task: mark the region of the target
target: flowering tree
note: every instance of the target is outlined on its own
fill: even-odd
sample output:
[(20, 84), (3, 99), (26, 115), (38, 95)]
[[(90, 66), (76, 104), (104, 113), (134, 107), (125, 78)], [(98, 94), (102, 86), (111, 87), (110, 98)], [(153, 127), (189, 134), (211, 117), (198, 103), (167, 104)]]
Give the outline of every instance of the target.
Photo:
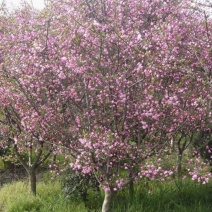
[[(170, 137), (182, 135), (184, 140), (195, 131), (203, 129), (210, 129), (211, 121), (210, 103), (211, 99), (211, 55), (210, 51), (211, 19), (206, 24), (204, 16), (190, 8), (190, 1), (170, 1), (166, 2), (156, 1), (139, 2), (135, 1), (124, 1), (120, 2), (112, 1), (81, 1), (76, 4), (70, 1), (62, 1), (55, 5), (55, 13), (59, 12), (58, 25), (66, 23), (64, 31), (64, 42), (69, 49), (64, 51), (63, 61), (65, 66), (71, 73), (75, 72), (81, 79), (72, 90), (79, 98), (72, 98), (68, 100), (80, 106), (79, 112), (76, 118), (78, 143), (71, 143), (71, 148), (80, 150), (75, 155), (76, 160), (71, 164), (72, 168), (86, 173), (91, 171), (95, 173), (105, 190), (105, 201), (103, 205), (103, 211), (107, 211), (110, 206), (112, 194), (126, 185), (136, 178), (142, 162), (156, 152), (164, 147)], [(64, 111), (64, 116), (68, 116), (70, 108)], [(179, 148), (181, 148), (182, 139), (179, 140)], [(64, 73), (63, 78), (69, 77)]]
[[(38, 83), (45, 83), (44, 81), (40, 81), (33, 70), (36, 65), (34, 62), (39, 59), (35, 57), (33, 62), (31, 57), (32, 51), (29, 47), (33, 41), (39, 34), (39, 27), (44, 27), (40, 21), (36, 26), (32, 24), (34, 20), (40, 17), (30, 8), (24, 8), (23, 10), (14, 12), (14, 14), (2, 16), (1, 29), (1, 42), (0, 46), (1, 54), (1, 68), (0, 79), (1, 85), (0, 90), (1, 94), (0, 101), (0, 108), (1, 114), (0, 119), (2, 140), (1, 141), (4, 147), (9, 146), (13, 147), (14, 153), (29, 175), (31, 193), (36, 194), (36, 170), (51, 154), (54, 148), (53, 147), (52, 140), (58, 136), (55, 133), (49, 132), (44, 122), (46, 114), (44, 109), (46, 92), (44, 91), (45, 87), (41, 88), (43, 86)], [(28, 160), (24, 159), (23, 154), (28, 154)], [(38, 27), (35, 29), (27, 27), (31, 25)], [(38, 61), (42, 62), (42, 55)], [(38, 84), (39, 84), (41, 89), (39, 89)]]
[[(40, 13), (28, 10), (16, 11), (15, 17), (8, 25), (1, 41), (1, 46), (4, 46), (1, 74), (2, 92), (1, 103), (13, 117), (17, 114), (21, 117), (19, 121), (22, 131), (33, 138), (29, 144), (35, 146), (41, 138), (55, 144), (62, 144), (69, 147), (72, 158), (71, 168), (86, 174), (92, 172), (96, 176), (105, 192), (105, 199), (103, 204), (102, 211), (110, 211), (113, 194), (147, 172), (141, 169), (146, 159), (162, 151), (171, 138), (190, 136), (194, 131), (206, 129), (210, 131), (211, 119), (211, 40), (211, 19), (206, 20), (199, 12), (191, 9), (191, 1), (165, 1), (155, 0), (139, 1), (133, 0), (113, 1), (62, 0), (52, 2), (47, 10)], [(19, 131), (12, 137), (15, 144), (19, 140), (23, 140)], [(14, 125), (17, 132), (19, 127), (16, 121)], [(10, 127), (9, 132), (15, 133)], [(6, 127), (11, 126), (7, 121)]]

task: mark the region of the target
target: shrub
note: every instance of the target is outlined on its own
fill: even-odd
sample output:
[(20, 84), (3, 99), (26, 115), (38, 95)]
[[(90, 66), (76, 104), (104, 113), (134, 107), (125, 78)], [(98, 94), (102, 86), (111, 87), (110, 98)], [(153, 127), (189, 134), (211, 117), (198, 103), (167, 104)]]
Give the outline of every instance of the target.
[(99, 183), (96, 178), (93, 174), (87, 174), (83, 175), (78, 172), (75, 172), (71, 170), (68, 175), (67, 175), (63, 181), (63, 191), (66, 197), (71, 198), (69, 197), (74, 198), (81, 199), (84, 203), (86, 207), (88, 207), (87, 203), (89, 190), (92, 190), (96, 194), (94, 198), (98, 198), (96, 197), (99, 196), (100, 189), (99, 188)]

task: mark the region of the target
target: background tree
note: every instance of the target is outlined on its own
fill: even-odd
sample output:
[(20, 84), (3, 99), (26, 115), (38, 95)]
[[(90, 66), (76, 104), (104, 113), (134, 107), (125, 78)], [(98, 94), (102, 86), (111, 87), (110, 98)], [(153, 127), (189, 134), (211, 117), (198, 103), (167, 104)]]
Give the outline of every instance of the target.
[[(1, 95), (0, 99), (1, 115), (0, 119), (1, 123), (1, 132), (5, 145), (9, 144), (13, 149), (15, 154), (20, 162), (26, 170), (29, 176), (31, 193), (36, 194), (36, 169), (49, 157), (53, 150), (52, 139), (55, 135), (44, 130), (44, 125), (42, 113), (43, 112), (41, 106), (44, 106), (45, 91), (37, 89), (36, 84), (36, 80), (38, 80), (35, 75), (33, 77), (33, 62), (27, 61), (27, 57), (32, 57), (30, 50), (31, 41), (37, 36), (35, 32), (39, 33), (39, 26), (41, 27), (42, 23), (38, 24), (35, 29), (29, 28), (36, 18), (39, 19), (39, 15), (29, 7), (26, 7), (19, 11), (16, 11), (12, 14), (4, 17), (4, 22), (1, 22), (2, 26), (1, 47), (1, 72), (0, 76), (1, 86)], [(24, 159), (23, 154), (26, 154), (28, 157)]]

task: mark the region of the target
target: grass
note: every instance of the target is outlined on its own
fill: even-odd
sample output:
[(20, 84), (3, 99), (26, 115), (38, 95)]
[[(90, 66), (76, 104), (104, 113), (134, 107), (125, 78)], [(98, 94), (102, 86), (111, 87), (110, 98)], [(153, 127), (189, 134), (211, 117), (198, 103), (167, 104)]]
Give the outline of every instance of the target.
[(149, 185), (144, 187), (141, 183), (136, 186), (135, 196), (131, 202), (127, 194), (127, 190), (122, 191), (116, 198), (117, 198), (116, 202), (122, 202), (122, 204), (114, 204), (114, 211), (119, 212), (141, 212), (139, 211), (146, 212), (158, 212), (165, 211), (169, 212), (173, 211), (186, 212), (192, 211), (193, 212), (212, 212), (212, 197), (211, 193), (212, 189), (212, 185), (200, 185), (188, 180), (187, 181), (157, 182), (153, 182), (149, 183)]
[(42, 182), (38, 182), (37, 193), (36, 197), (30, 196), (27, 182), (19, 182), (14, 182), (10, 184), (5, 185), (0, 191), (0, 211), (5, 212), (47, 212), (49, 211), (54, 212), (79, 211), (83, 212), (86, 211), (84, 207), (83, 203), (69, 200), (64, 198), (61, 191), (61, 186), (58, 181), (54, 181), (46, 184)]
[[(180, 181), (174, 181), (167, 182), (141, 182), (135, 185), (135, 193), (133, 198), (130, 198), (128, 189), (127, 188), (117, 194), (114, 198), (113, 211), (116, 212), (170, 212), (212, 212), (212, 183), (205, 185), (200, 185), (190, 180)], [(5, 212), (71, 212), (69, 211), (78, 212), (86, 212), (86, 209), (81, 201), (74, 199), (68, 199), (63, 196), (60, 181), (49, 181), (48, 183), (40, 182), (38, 184), (37, 193), (36, 197), (31, 196), (28, 191), (28, 186), (26, 182), (15, 182), (6, 185), (0, 189), (0, 211)], [(96, 212), (101, 211), (101, 206), (103, 197), (96, 199), (93, 197), (92, 191), (89, 198), (89, 205), (91, 209), (90, 211)]]

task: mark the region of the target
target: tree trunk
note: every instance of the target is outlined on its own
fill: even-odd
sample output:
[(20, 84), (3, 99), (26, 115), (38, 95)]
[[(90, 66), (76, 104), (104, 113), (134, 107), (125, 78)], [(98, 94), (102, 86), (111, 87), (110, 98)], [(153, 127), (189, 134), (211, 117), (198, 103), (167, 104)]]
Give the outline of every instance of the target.
[(174, 145), (175, 147), (174, 143), (175, 144), (173, 139), (171, 139), (170, 144), (170, 153), (171, 155), (174, 151)]
[(129, 191), (130, 199), (133, 200), (134, 198), (134, 183), (132, 180), (129, 184)]
[(177, 171), (178, 177), (181, 177), (182, 165), (182, 154), (178, 154), (178, 158)]
[(105, 195), (102, 207), (102, 212), (111, 212), (112, 208), (112, 200), (115, 192), (110, 190), (108, 191), (109, 190), (105, 190)]
[(31, 194), (36, 195), (36, 171), (34, 167), (32, 168), (30, 168), (28, 172), (29, 177), (29, 181), (30, 189)]

